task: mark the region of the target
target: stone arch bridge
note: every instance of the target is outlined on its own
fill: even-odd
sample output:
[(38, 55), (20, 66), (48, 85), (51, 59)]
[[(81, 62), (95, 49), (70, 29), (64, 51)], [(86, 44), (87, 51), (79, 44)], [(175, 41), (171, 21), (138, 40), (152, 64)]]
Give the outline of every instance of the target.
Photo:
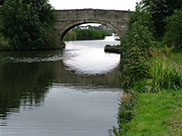
[(56, 10), (56, 18), (54, 21), (54, 29), (56, 33), (62, 42), (65, 35), (68, 31), (76, 26), (87, 23), (97, 23), (105, 25), (111, 28), (120, 36), (128, 29), (128, 24), (130, 16), (129, 15), (128, 11), (114, 10), (110, 10), (92, 9), (76, 9), (74, 10)]

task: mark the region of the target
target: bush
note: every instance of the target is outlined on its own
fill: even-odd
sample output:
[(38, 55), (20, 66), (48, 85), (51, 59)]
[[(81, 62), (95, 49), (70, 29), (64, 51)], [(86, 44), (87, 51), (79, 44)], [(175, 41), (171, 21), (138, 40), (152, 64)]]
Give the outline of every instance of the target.
[(181, 39), (182, 33), (182, 10), (175, 10), (173, 15), (169, 17), (167, 17), (165, 21), (167, 25), (166, 26), (166, 32), (164, 38), (164, 39), (169, 46), (174, 45), (176, 49), (182, 49), (182, 37)]
[(134, 86), (134, 83), (141, 80), (149, 77), (149, 66), (147, 62), (148, 62), (147, 59), (148, 61), (147, 55), (143, 55), (145, 54), (141, 51), (141, 49), (136, 46), (137, 47), (133, 47), (126, 53), (128, 53), (126, 57), (125, 55), (125, 58), (122, 63), (124, 63), (122, 70), (122, 77), (123, 81), (122, 84), (122, 88), (125, 92), (129, 92)]
[(127, 92), (132, 88), (134, 87), (134, 83), (147, 78), (149, 77), (149, 67), (147, 61), (148, 63), (149, 58), (151, 55), (151, 49), (153, 37), (153, 34), (151, 29), (153, 25), (151, 19), (152, 18), (150, 13), (144, 9), (141, 4), (138, 4), (136, 8), (136, 12), (131, 12), (131, 18), (130, 22), (129, 29), (124, 36), (121, 37), (121, 45), (122, 59), (121, 64), (122, 78), (123, 80), (122, 85), (122, 89)]
[(5, 37), (10, 39), (10, 43), (13, 49), (39, 49), (43, 48), (47, 44), (46, 40), (47, 36), (47, 30), (50, 30), (51, 26), (51, 20), (52, 20), (54, 16), (52, 8), (48, 2), (47, 0), (41, 0), (37, 1), (33, 0), (6, 0), (1, 8), (1, 23), (2, 27), (1, 30), (3, 34)]
[(126, 56), (124, 55), (127, 54), (127, 50), (135, 46), (137, 46), (144, 52), (150, 56), (150, 48), (152, 45), (151, 41), (153, 40), (153, 36), (151, 32), (149, 31), (148, 27), (146, 27), (137, 22), (136, 22), (132, 24), (131, 27), (123, 37), (121, 37), (121, 43), (122, 53), (123, 51), (122, 56)]

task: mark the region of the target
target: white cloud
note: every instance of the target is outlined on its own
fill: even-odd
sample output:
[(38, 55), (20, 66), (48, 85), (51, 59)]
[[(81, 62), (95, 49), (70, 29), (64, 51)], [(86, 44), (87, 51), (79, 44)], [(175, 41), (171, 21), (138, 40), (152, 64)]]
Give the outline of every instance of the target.
[(52, 5), (55, 9), (81, 9), (86, 8), (103, 9), (108, 9), (125, 10), (134, 10), (135, 8), (136, 2), (139, 2), (139, 0), (49, 0)]

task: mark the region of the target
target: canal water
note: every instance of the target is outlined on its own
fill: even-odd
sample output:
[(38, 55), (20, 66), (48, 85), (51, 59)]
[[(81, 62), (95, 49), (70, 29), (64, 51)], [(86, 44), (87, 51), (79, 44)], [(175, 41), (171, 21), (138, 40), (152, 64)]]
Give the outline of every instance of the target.
[(81, 41), (66, 42), (66, 47), (64, 51), (53, 51), (13, 52), (0, 52), (0, 136), (108, 136), (108, 131), (113, 125), (117, 125), (117, 121), (118, 101), (120, 93), (120, 74), (119, 69), (120, 55), (116, 54), (105, 53), (103, 48), (107, 44), (119, 44), (119, 42), (114, 40), (114, 36), (107, 37), (103, 40)]

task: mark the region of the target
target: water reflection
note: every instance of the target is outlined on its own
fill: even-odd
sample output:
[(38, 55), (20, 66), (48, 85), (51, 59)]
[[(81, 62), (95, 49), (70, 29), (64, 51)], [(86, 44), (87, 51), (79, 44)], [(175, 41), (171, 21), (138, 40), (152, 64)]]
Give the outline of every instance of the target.
[[(116, 119), (114, 115), (117, 113), (117, 101), (120, 84), (119, 59), (119, 55), (107, 54), (103, 52), (103, 47), (107, 41), (77, 41), (75, 42), (68, 42), (65, 51), (21, 52), (0, 52), (0, 125), (2, 128), (2, 135), (5, 136), (9, 134), (14, 136), (25, 135), (42, 136), (48, 134), (55, 136), (62, 136), (66, 135), (75, 136), (75, 135), (84, 136), (103, 136), (107, 135), (107, 130), (112, 127), (112, 125), (116, 123)], [(101, 61), (97, 61), (98, 57), (100, 57)], [(116, 44), (113, 40), (111, 43)]]
[(53, 70), (50, 64), (33, 63), (29, 64), (30, 63), (6, 63), (2, 65), (0, 65), (0, 117), (5, 117), (12, 112), (18, 112), (21, 104), (24, 106), (39, 106), (41, 102), (43, 102), (46, 93), (47, 93), (49, 85), (53, 84), (52, 83), (51, 79), (53, 78)]
[(119, 63), (120, 57), (118, 54), (115, 54), (105, 53), (103, 49), (106, 44), (117, 44), (120, 42), (116, 41), (107, 41), (110, 39), (114, 39), (111, 37), (105, 37), (107, 38), (103, 41), (104, 40), (95, 40), (91, 42), (85, 41), (79, 41), (71, 42), (67, 42), (66, 50), (68, 51), (64, 52), (64, 57), (63, 64), (70, 68), (68, 69), (75, 70), (76, 73), (87, 74), (91, 75), (92, 74), (102, 74), (107, 73), (107, 72), (112, 70), (116, 67), (117, 67)]
[[(1, 61), (0, 68), (0, 117), (6, 117), (8, 113), (15, 112), (19, 112), (18, 107), (22, 104), (25, 106), (36, 106), (40, 105), (43, 101), (46, 93), (47, 93), (49, 88), (53, 83), (58, 86), (66, 85), (67, 86), (84, 86), (87, 88), (94, 87), (99, 88), (97, 87), (112, 88), (120, 88), (120, 73), (117, 67), (112, 71), (106, 74), (102, 74), (95, 76), (96, 75), (91, 75), (75, 74), (75, 70), (68, 70), (68, 67), (63, 64), (62, 60), (57, 61), (53, 61), (49, 58), (56, 58), (60, 52), (55, 52), (54, 56), (48, 56), (42, 59), (38, 58), (38, 56), (32, 57), (26, 57), (27, 53), (23, 54), (26, 56), (20, 59), (21, 53), (17, 57), (17, 53), (13, 54), (12, 56), (16, 55), (16, 57), (4, 57)], [(41, 53), (36, 52), (40, 56)], [(18, 60), (16, 61), (10, 62), (13, 60)], [(6, 60), (8, 62), (5, 62), (5, 58)], [(33, 60), (31, 62), (28, 60)], [(44, 52), (42, 55), (44, 56)], [(45, 62), (46, 59), (46, 64)], [(35, 63), (38, 62), (40, 63)]]

